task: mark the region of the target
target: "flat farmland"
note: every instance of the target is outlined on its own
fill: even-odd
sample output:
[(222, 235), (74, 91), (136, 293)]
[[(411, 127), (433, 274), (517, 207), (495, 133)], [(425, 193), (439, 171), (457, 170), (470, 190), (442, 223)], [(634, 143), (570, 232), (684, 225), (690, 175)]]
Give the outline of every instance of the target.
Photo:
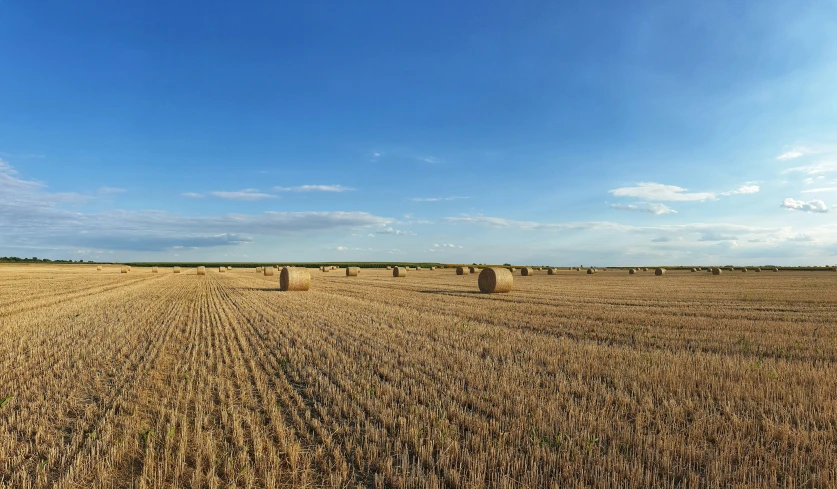
[(657, 278), (650, 272), (607, 271), (592, 275), (570, 271), (516, 278), (511, 294), (478, 294), (477, 275), (456, 276), (452, 269), (412, 271), (402, 279), (385, 270), (363, 269), (359, 276), (313, 270), (309, 292), (278, 292), (278, 274), (268, 278), (249, 267), (197, 276), (195, 270), (139, 268), (122, 275), (118, 266), (0, 266), (0, 488), (192, 487), (835, 487), (837, 477), (837, 272), (672, 273)]

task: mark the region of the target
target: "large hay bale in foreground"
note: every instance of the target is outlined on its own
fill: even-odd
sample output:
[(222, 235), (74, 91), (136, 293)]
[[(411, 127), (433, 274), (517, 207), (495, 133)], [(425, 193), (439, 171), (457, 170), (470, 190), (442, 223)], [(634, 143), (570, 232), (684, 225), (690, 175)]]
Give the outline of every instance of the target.
[(273, 276), (275, 271), (276, 270), (272, 267), (265, 267), (263, 270), (264, 277), (265, 276)]
[(558, 270), (553, 268), (549, 268), (547, 273), (549, 274), (547, 275), (557, 275)]
[(128, 267), (124, 266), (122, 267), (121, 268), (121, 273), (128, 273), (129, 271)]
[(469, 273), (471, 273), (464, 267), (457, 267), (456, 270), (456, 274), (459, 275), (465, 275)]
[(662, 268), (657, 268), (655, 271), (655, 276), (661, 276), (665, 274), (666, 273), (666, 269)]
[(153, 273), (158, 273), (158, 267), (154, 266), (151, 271)]
[(308, 270), (301, 268), (284, 267), (280, 273), (280, 291), (308, 291), (310, 287), (310, 283), (311, 279)]
[(478, 285), (481, 292), (486, 293), (506, 293), (511, 291), (513, 283), (513, 274), (504, 268), (485, 268), (480, 272), (478, 280)]
[(400, 267), (396, 266), (397, 267), (393, 267), (392, 272), (393, 277), (406, 277), (407, 271), (408, 270), (404, 267)]
[(359, 272), (359, 267), (347, 267), (346, 270), (346, 276), (357, 276)]
[(197, 274), (200, 275), (204, 275), (206, 274), (206, 270), (204, 266), (199, 266), (197, 269)]
[(181, 270), (179, 266), (175, 266), (173, 269), (173, 273), (177, 274), (181, 273)]
[(593, 274), (595, 273), (594, 269), (590, 268), (588, 268), (586, 272), (588, 274)]
[(632, 268), (633, 269), (630, 269), (628, 273), (631, 274), (635, 274), (636, 272), (636, 270)]
[(721, 275), (722, 273), (722, 271), (720, 267), (717, 267), (712, 269), (712, 274), (715, 275)]
[(534, 274), (534, 270), (530, 267), (525, 267), (520, 269), (521, 275), (522, 276), (533, 276)]

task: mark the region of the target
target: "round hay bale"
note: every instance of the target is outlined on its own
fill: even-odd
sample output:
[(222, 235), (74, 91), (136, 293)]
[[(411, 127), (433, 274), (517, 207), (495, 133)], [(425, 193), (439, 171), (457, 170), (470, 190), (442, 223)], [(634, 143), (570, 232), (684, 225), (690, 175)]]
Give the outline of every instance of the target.
[(346, 276), (357, 276), (359, 272), (359, 267), (346, 267)]
[(530, 267), (524, 267), (520, 269), (520, 272), (521, 276), (530, 276), (534, 275), (534, 270)]
[(720, 267), (716, 267), (712, 269), (712, 274), (715, 275), (720, 275), (722, 274), (722, 270)]
[(761, 272), (761, 268), (757, 267), (753, 269), (755, 270), (754, 271), (758, 273)]
[(456, 274), (459, 275), (465, 275), (469, 273), (467, 269), (464, 267), (457, 267), (456, 270)]
[(547, 273), (549, 274), (547, 275), (557, 275), (558, 270), (553, 268), (549, 268)]
[(593, 269), (592, 268), (588, 268), (586, 272), (587, 274), (591, 274), (591, 275), (595, 273)]
[(468, 269), (471, 274), (475, 273), (478, 269), (475, 267), (469, 267)]
[(735, 271), (735, 268), (734, 267), (730, 267), (729, 266), (728, 271)]
[(503, 268), (485, 268), (480, 273), (478, 279), (478, 284), (479, 288), (482, 293), (507, 293), (511, 291), (513, 283), (513, 276), (511, 272)]
[(392, 272), (393, 277), (406, 277), (407, 272), (407, 268), (401, 267), (395, 266), (397, 267), (393, 267)]
[(219, 273), (225, 273), (226, 269), (226, 267), (219, 267)]
[(309, 273), (306, 269), (300, 268), (296, 268), (284, 267), (280, 273), (280, 291), (309, 291), (311, 279)]
[(636, 272), (636, 270), (632, 268), (633, 269), (630, 269), (628, 273), (631, 274), (635, 274)]
[(744, 273), (746, 273), (748, 271), (747, 268), (743, 268), (740, 270)]
[(97, 271), (101, 271), (102, 270), (102, 266), (97, 266)]
[(392, 266), (387, 266), (386, 269), (388, 270), (392, 270)]
[(655, 276), (661, 276), (665, 274), (666, 273), (666, 269), (662, 268), (657, 268), (655, 271)]
[(273, 276), (275, 271), (273, 267), (265, 267), (263, 270), (264, 277), (265, 276)]
[(204, 275), (206, 274), (206, 270), (204, 266), (199, 266), (197, 269), (197, 275)]
[(774, 268), (773, 272), (774, 271), (775, 272), (779, 272), (779, 268)]
[(129, 271), (128, 267), (124, 266), (122, 267), (121, 268), (121, 273), (128, 273)]
[(179, 266), (175, 266), (173, 269), (173, 273), (177, 274), (181, 273), (181, 270)]
[(232, 268), (233, 267), (229, 266), (228, 265), (227, 270), (232, 270)]
[(153, 273), (158, 273), (158, 267), (154, 266), (151, 271)]
[(699, 271), (695, 268), (692, 268), (691, 271), (692, 272), (696, 272)]
[(642, 271), (646, 271), (647, 273), (648, 269), (647, 267), (642, 269), (644, 270)]
[(130, 273), (131, 269), (131, 266), (127, 266), (127, 269)]
[(430, 269), (431, 271), (435, 271), (436, 269), (436, 267), (431, 267)]

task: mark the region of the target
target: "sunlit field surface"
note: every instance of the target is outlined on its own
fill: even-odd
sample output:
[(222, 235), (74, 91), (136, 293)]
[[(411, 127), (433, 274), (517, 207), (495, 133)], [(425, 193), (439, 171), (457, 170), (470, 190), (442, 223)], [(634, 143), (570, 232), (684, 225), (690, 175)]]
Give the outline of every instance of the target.
[(837, 479), (837, 273), (819, 272), (670, 272), (659, 278), (648, 272), (607, 271), (592, 275), (569, 271), (516, 278), (511, 294), (478, 294), (477, 275), (456, 276), (454, 270), (410, 271), (406, 278), (393, 278), (390, 271), (365, 269), (356, 277), (313, 270), (310, 292), (278, 292), (278, 279), (243, 268), (197, 276), (194, 267), (173, 275), (171, 268), (139, 268), (122, 275), (118, 266), (0, 266), (0, 403), (0, 487), (192, 487), (835, 487)]

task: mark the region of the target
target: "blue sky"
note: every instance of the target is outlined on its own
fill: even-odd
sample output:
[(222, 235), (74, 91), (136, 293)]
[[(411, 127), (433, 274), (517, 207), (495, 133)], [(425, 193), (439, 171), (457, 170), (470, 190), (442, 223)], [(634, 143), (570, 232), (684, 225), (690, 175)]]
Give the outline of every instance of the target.
[(478, 2), (388, 2), (204, 3), (140, 2), (115, 8), (107, 2), (30, 2), (10, 0), (0, 3), (0, 240), (0, 255), (103, 260), (286, 261), (332, 260), (478, 262), (584, 265), (772, 263), (790, 265), (837, 263), (837, 3), (830, 2), (638, 2), (508, 2), (501, 6)]

